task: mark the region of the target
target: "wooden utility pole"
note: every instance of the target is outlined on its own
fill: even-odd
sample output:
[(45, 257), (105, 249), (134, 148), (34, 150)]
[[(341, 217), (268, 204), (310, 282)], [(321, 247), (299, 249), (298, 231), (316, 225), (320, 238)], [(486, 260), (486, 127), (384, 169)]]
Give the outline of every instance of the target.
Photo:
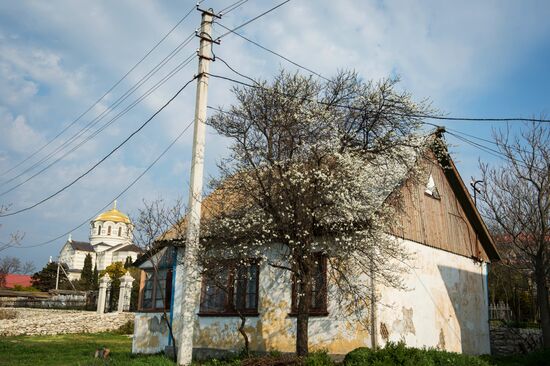
[(182, 286), (181, 307), (181, 324), (177, 348), (179, 365), (188, 365), (192, 362), (193, 335), (196, 312), (200, 291), (200, 281), (197, 257), (199, 242), (203, 177), (205, 135), (205, 124), (206, 120), (209, 64), (212, 59), (212, 42), (211, 31), (214, 14), (212, 9), (202, 11), (202, 18), (199, 36), (200, 40), (200, 45), (198, 53), (199, 61), (198, 68), (194, 128), (194, 134), (187, 220), (186, 239), (182, 265), (178, 267), (182, 269), (181, 277), (182, 283), (177, 285)]

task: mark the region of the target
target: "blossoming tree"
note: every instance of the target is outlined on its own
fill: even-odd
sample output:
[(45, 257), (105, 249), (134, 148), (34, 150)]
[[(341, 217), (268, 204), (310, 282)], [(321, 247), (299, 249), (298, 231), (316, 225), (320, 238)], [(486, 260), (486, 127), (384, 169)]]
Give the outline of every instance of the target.
[[(372, 279), (387, 286), (401, 287), (400, 272), (395, 263), (407, 261), (408, 255), (389, 232), (400, 203), (394, 189), (407, 177), (413, 177), (422, 142), (415, 133), (420, 125), (421, 117), (430, 111), (427, 102), (414, 103), (409, 94), (396, 90), (397, 79), (365, 83), (353, 72), (343, 72), (325, 83), (307, 77), (282, 71), (272, 82), (260, 81), (251, 87), (233, 89), (237, 102), (227, 110), (218, 112), (208, 122), (218, 133), (232, 140), (230, 156), (220, 164), (221, 176), (214, 184), (216, 198), (203, 206), (206, 211), (201, 234), (205, 256), (212, 258), (263, 258), (269, 265), (291, 272), (296, 295), (296, 351), (298, 355), (307, 355), (309, 310), (320, 290), (316, 270), (321, 260), (325, 260), (331, 296), (338, 296), (348, 309), (366, 308), (373, 299)], [(277, 255), (268, 257), (266, 248), (276, 248)]]

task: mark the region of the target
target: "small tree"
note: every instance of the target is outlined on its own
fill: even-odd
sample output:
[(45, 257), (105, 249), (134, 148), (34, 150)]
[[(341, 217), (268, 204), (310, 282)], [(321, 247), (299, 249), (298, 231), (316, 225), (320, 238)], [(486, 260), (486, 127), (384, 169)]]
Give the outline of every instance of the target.
[[(296, 291), (297, 310), (296, 353), (305, 356), (308, 352), (308, 322), (314, 287), (320, 285), (315, 275), (321, 256), (328, 259), (329, 277), (337, 289), (336, 293), (342, 305), (346, 303), (360, 310), (373, 300), (369, 278), (376, 276), (377, 282), (392, 287), (401, 287), (401, 267), (395, 264), (409, 259), (406, 251), (389, 234), (400, 197), (392, 196), (393, 204), (386, 204), (388, 196), (403, 179), (413, 175), (422, 142), (414, 134), (420, 123), (419, 116), (429, 113), (427, 104), (413, 102), (409, 94), (396, 91), (396, 79), (383, 80), (379, 83), (365, 83), (353, 72), (342, 72), (329, 82), (321, 83), (297, 74), (292, 75), (282, 72), (270, 83), (259, 81), (256, 88), (234, 88), (237, 103), (226, 112), (214, 115), (208, 122), (216, 131), (233, 142), (231, 156), (220, 165), (222, 177), (213, 185), (219, 198), (212, 207), (205, 206), (208, 216), (202, 228), (202, 243), (211, 258), (263, 258), (270, 265), (290, 272)], [(278, 249), (278, 253), (270, 258), (265, 255), (267, 246)]]
[[(40, 271), (34, 274), (31, 278), (34, 287), (42, 291), (48, 291), (56, 287), (57, 272), (58, 262), (50, 262)], [(68, 289), (72, 288), (70, 282), (67, 278), (63, 273), (63, 271), (60, 271), (59, 278), (59, 289)], [(65, 264), (61, 264), (67, 272), (69, 267)]]
[(120, 286), (120, 278), (127, 272), (122, 262), (114, 262), (107, 266), (104, 270), (100, 271), (100, 277), (104, 277), (107, 273), (111, 279), (111, 289), (109, 301), (109, 307), (111, 310), (116, 308), (118, 302)]
[(98, 290), (99, 282), (99, 273), (97, 267), (97, 263), (95, 263), (93, 272), (92, 277), (92, 288), (90, 289), (97, 290)]
[[(19, 232), (15, 232), (10, 234), (8, 239), (7, 240), (0, 243), (0, 252), (11, 247), (16, 246), (20, 243), (24, 236), (24, 234)], [(0, 204), (0, 215), (4, 215), (8, 212), (11, 205), (8, 205)], [(2, 225), (0, 223), (0, 229)]]
[(505, 131), (495, 132), (494, 136), (498, 149), (507, 159), (502, 167), (491, 167), (487, 164), (480, 163), (486, 191), (482, 198), (483, 203), (482, 211), (500, 235), (501, 241), (507, 243), (511, 250), (507, 260), (509, 264), (525, 274), (531, 275), (536, 285), (536, 299), (542, 327), (544, 346), (550, 348), (550, 310), (548, 285), (550, 276), (550, 128), (540, 123), (527, 124), (519, 137), (511, 138), (509, 130)]
[[(134, 243), (144, 250), (144, 254), (153, 267), (154, 277), (157, 278), (164, 258), (156, 254), (164, 248), (171, 246), (177, 247), (181, 245), (181, 239), (185, 230), (184, 213), (184, 209), (181, 200), (176, 200), (173, 206), (167, 205), (163, 199), (159, 199), (149, 202), (143, 201), (144, 207), (138, 211), (138, 215), (133, 221), (135, 225), (134, 236)], [(169, 306), (165, 294), (161, 292), (162, 301), (164, 305), (162, 308), (163, 314), (163, 318), (167, 325), (172, 344), (176, 345), (171, 320), (166, 311)], [(177, 352), (173, 352), (173, 360), (177, 363)]]
[(79, 286), (82, 290), (89, 291), (87, 290), (92, 290), (94, 285), (94, 281), (92, 267), (92, 258), (91, 254), (88, 253), (85, 258), (83, 268), (81, 273), (81, 277), (79, 281)]

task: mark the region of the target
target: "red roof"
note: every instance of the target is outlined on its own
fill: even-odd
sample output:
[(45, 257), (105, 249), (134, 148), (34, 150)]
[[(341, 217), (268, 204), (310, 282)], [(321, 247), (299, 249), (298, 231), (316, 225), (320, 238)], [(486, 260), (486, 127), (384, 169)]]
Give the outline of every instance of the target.
[(8, 288), (12, 288), (16, 285), (19, 285), (24, 287), (28, 287), (32, 285), (31, 279), (31, 275), (13, 274), (7, 274), (6, 276), (6, 280), (5, 287)]

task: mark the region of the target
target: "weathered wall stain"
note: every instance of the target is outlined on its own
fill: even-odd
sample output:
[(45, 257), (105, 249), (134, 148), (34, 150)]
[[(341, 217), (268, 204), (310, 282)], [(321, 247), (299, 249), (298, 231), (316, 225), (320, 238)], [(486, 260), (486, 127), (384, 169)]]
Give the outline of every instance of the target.
[[(376, 318), (380, 328), (375, 335), (370, 334), (370, 320), (369, 307), (353, 316), (346, 306), (329, 297), (329, 315), (325, 317), (311, 317), (309, 324), (310, 349), (326, 349), (329, 353), (344, 354), (358, 347), (371, 346), (371, 336), (377, 336), (377, 344), (382, 345), (390, 341), (405, 341), (408, 345), (416, 347), (437, 347), (451, 351), (473, 353), (489, 353), (488, 319), (485, 310), (487, 306), (482, 284), (484, 268), (470, 259), (408, 241), (404, 241), (405, 248), (416, 254), (410, 264), (416, 270), (405, 274), (403, 278), (407, 291), (378, 286), (375, 292), (381, 295)], [(290, 316), (291, 281), (287, 272), (263, 264), (260, 269), (259, 304), (259, 316), (247, 318), (245, 327), (252, 350), (293, 352), (295, 348), (295, 318)], [(237, 329), (241, 320), (237, 317), (200, 317), (195, 322), (194, 347), (199, 348), (238, 350), (245, 344)], [(162, 351), (168, 343), (168, 328), (162, 324), (159, 314), (137, 313), (133, 352), (152, 353)], [(179, 318), (175, 315), (176, 324)]]
[(380, 334), (382, 338), (385, 342), (388, 342), (389, 340), (389, 332), (385, 323), (383, 322), (381, 322), (380, 325)]

